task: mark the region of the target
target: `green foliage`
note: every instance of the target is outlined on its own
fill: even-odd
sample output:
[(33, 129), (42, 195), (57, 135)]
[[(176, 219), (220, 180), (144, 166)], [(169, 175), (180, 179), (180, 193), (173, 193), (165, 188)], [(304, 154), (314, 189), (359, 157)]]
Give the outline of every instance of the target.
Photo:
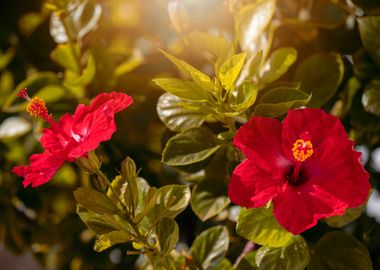
[(353, 208), (348, 208), (346, 209), (344, 214), (343, 215), (330, 217), (326, 219), (327, 224), (331, 227), (339, 228), (343, 227), (352, 222), (361, 216), (364, 210), (364, 203), (363, 205)]
[(176, 135), (169, 140), (163, 152), (162, 158), (162, 162), (169, 165), (174, 166), (182, 166), (197, 163), (202, 161), (206, 159), (215, 153), (221, 146), (216, 144), (216, 140), (211, 132), (206, 129), (202, 128), (192, 128), (184, 131)]
[(336, 53), (331, 52), (327, 53), (315, 54), (306, 59), (297, 69), (295, 75), (295, 81), (300, 82), (301, 84), (301, 89), (307, 93), (312, 93), (312, 97), (308, 105), (310, 107), (320, 107), (335, 95), (342, 81), (344, 72), (344, 65), (341, 56)]
[(77, 73), (80, 71), (80, 67), (77, 58), (79, 54), (80, 56), (80, 48), (78, 44), (58, 44), (56, 48), (51, 53), (51, 59), (60, 65), (65, 69), (72, 70), (72, 71)]
[(94, 250), (97, 252), (101, 252), (116, 244), (128, 242), (132, 240), (131, 236), (126, 232), (124, 231), (111, 231), (111, 232), (104, 234), (100, 235), (98, 239), (96, 241), (94, 245)]
[(363, 45), (372, 58), (377, 64), (379, 67), (380, 65), (380, 53), (379, 51), (380, 41), (378, 37), (380, 32), (380, 16), (365, 16), (367, 17), (358, 18), (358, 23), (360, 35), (363, 42)]
[[(347, 210), (343, 215), (328, 218), (301, 236), (293, 236), (278, 224), (270, 208), (244, 209), (230, 204), (227, 193), (229, 180), (234, 169), (245, 157), (232, 145), (237, 128), (254, 116), (274, 117), (281, 120), (289, 110), (301, 107), (318, 107), (340, 118), (350, 138), (368, 149), (371, 159), (364, 166), (371, 175), (371, 182), (376, 188), (378, 181), (373, 152), (380, 144), (380, 108), (379, 2), (372, 0), (334, 1), (318, 0), (308, 4), (304, 1), (248, 0), (193, 0), (171, 1), (131, 0), (126, 1), (72, 0), (30, 0), (19, 7), (16, 1), (8, 1), (1, 14), (5, 19), (0, 30), (0, 165), (0, 246), (18, 253), (31, 253), (45, 269), (137, 269), (141, 270), (198, 269), (242, 270), (247, 269), (374, 269), (378, 267), (379, 225), (363, 211), (365, 205)], [(47, 123), (27, 116), (24, 111), (26, 103), (16, 97), (20, 90), (27, 87), (30, 97), (38, 96), (44, 99), (54, 119), (73, 111), (78, 103), (87, 103), (100, 92), (122, 91), (133, 96), (134, 104), (127, 113), (120, 113), (116, 119), (118, 132), (97, 150), (102, 169), (113, 181), (100, 171), (80, 172), (67, 162), (52, 181), (36, 189), (24, 189), (12, 171), (12, 167), (27, 164), (31, 154), (42, 152), (38, 141)], [(115, 168), (127, 153), (134, 156), (143, 169), (140, 175), (133, 160), (128, 158), (122, 162), (120, 172)], [(353, 232), (353, 237), (338, 232), (326, 233), (327, 226)], [(254, 249), (247, 254), (243, 246), (247, 238), (253, 242)], [(180, 76), (171, 69), (158, 50), (178, 69)], [(117, 261), (118, 249), (122, 250), (122, 257)], [(160, 97), (157, 88), (165, 91)]]
[(176, 131), (180, 131), (201, 126), (211, 113), (210, 108), (206, 104), (202, 103), (194, 102), (190, 100), (180, 98), (171, 94), (165, 93), (159, 99), (157, 103), (157, 112), (159, 117), (164, 124), (171, 130)]
[(376, 77), (370, 81), (366, 86), (364, 90), (364, 95), (363, 93), (362, 100), (363, 106), (365, 110), (378, 116), (380, 116), (380, 77)]
[(223, 63), (217, 70), (217, 77), (220, 81), (223, 88), (229, 91), (235, 86), (235, 83), (240, 73), (246, 58), (246, 52), (245, 52), (232, 56)]
[(271, 208), (262, 207), (258, 208), (250, 209), (242, 208), (237, 222), (236, 232), (249, 240), (262, 245), (275, 248), (284, 246), (292, 239), (293, 235), (284, 229), (277, 221), (273, 215)]
[(239, 42), (240, 46), (245, 50), (249, 50), (252, 52), (258, 52), (261, 48), (257, 44), (259, 39), (270, 22), (274, 14), (275, 10), (275, 0), (260, 0), (250, 4), (244, 5), (235, 13), (235, 24), (236, 38)]
[(173, 219), (186, 208), (190, 200), (190, 191), (187, 186), (175, 185), (168, 185), (158, 189), (152, 188), (142, 179), (138, 177), (134, 161), (128, 157), (122, 163), (121, 173), (110, 184), (103, 173), (98, 171), (98, 181), (106, 181), (107, 185), (105, 190), (97, 190), (87, 187), (80, 187), (74, 192), (74, 196), (78, 204), (77, 211), (83, 222), (96, 234), (97, 238), (94, 247), (95, 251), (100, 252), (105, 250), (116, 244), (128, 242), (132, 242), (135, 248), (143, 250), (151, 256), (153, 260), (157, 263), (169, 254), (175, 248), (179, 235), (178, 225)]
[(11, 47), (4, 53), (0, 51), (0, 71), (4, 69), (13, 59), (15, 54), (15, 49)]
[(190, 202), (192, 209), (197, 216), (203, 221), (207, 220), (214, 216), (218, 214), (227, 207), (230, 202), (228, 198), (225, 193), (226, 186), (222, 184), (216, 179), (207, 179), (198, 184), (194, 186), (192, 191), (191, 202)]
[(305, 240), (300, 236), (293, 236), (286, 244), (285, 246), (276, 248), (272, 247), (267, 247), (265, 246), (258, 249), (257, 251), (253, 251), (247, 254), (240, 263), (237, 268), (237, 270), (259, 269), (272, 270), (280, 269), (285, 270), (303, 270), (308, 265), (310, 261), (310, 257), (308, 248)]
[(184, 61), (177, 58), (163, 51), (160, 51), (184, 74), (184, 75), (190, 78), (200, 87), (207, 91), (211, 94), (213, 95), (215, 94), (217, 90), (214, 84), (209, 77), (205, 74)]
[(55, 74), (52, 72), (39, 72), (29, 77), (23, 81), (18, 84), (14, 90), (8, 97), (7, 101), (5, 102), (3, 106), (3, 110), (8, 110), (9, 108), (16, 98), (21, 89), (27, 88), (29, 91), (29, 93), (34, 93), (46, 86), (51, 85), (58, 85), (59, 81)]
[(318, 242), (316, 246), (308, 269), (315, 270), (323, 269), (326, 270), (332, 269), (336, 270), (345, 269), (359, 269), (368, 270), (372, 269), (371, 261), (367, 250), (359, 241), (343, 232), (336, 231), (334, 232), (330, 232), (324, 235)]
[(187, 41), (190, 46), (193, 46), (199, 50), (204, 50), (211, 54), (215, 57), (217, 58), (221, 57), (225, 57), (223, 55), (228, 49), (230, 45), (225, 39), (224, 37), (220, 36), (213, 35), (206, 33), (197, 31), (193, 31), (185, 37)]
[(190, 81), (184, 81), (174, 78), (160, 78), (153, 80), (156, 84), (162, 88), (167, 92), (180, 98), (187, 99), (198, 102), (206, 102), (208, 99), (208, 95), (206, 91), (194, 82)]
[(260, 116), (273, 117), (277, 117), (286, 113), (290, 109), (299, 107), (308, 104), (312, 98), (312, 94), (308, 94), (302, 91), (298, 90), (298, 86), (296, 87), (288, 86), (279, 86), (275, 88), (270, 90), (261, 96), (258, 103), (255, 107), (254, 114)]
[(215, 269), (215, 267), (221, 263), (228, 249), (229, 242), (228, 240), (229, 238), (227, 229), (223, 226), (216, 226), (202, 232), (194, 241), (191, 248), (191, 252), (192, 256), (195, 261), (196, 265), (200, 267), (205, 270), (210, 269)]
[(269, 58), (264, 65), (263, 72), (261, 76), (261, 83), (268, 83), (276, 80), (286, 73), (290, 66), (296, 61), (297, 57), (297, 52), (294, 48), (288, 47), (283, 47), (285, 48), (280, 48), (272, 52)]
[(74, 192), (74, 196), (77, 202), (87, 209), (93, 212), (101, 215), (102, 214), (106, 214), (110, 215), (119, 213), (118, 212), (118, 208), (110, 201), (106, 195), (99, 192), (91, 188), (81, 187)]

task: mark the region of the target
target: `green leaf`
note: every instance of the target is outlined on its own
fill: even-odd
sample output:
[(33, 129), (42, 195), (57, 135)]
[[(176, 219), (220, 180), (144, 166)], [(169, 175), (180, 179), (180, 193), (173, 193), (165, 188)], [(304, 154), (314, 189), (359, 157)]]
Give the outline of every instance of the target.
[(134, 217), (133, 222), (137, 224), (143, 219), (156, 204), (158, 195), (157, 189), (153, 187), (150, 187), (148, 191), (144, 197), (143, 202), (144, 200), (144, 208)]
[(253, 52), (257, 51), (257, 41), (262, 32), (264, 31), (270, 22), (274, 14), (275, 10), (275, 0), (264, 0), (260, 1), (256, 1), (255, 3), (244, 5), (235, 15), (235, 31), (237, 34), (237, 38), (242, 49), (246, 50), (248, 49)]
[(301, 82), (301, 90), (307, 93), (313, 93), (310, 102), (308, 103), (308, 107), (320, 107), (335, 95), (343, 78), (344, 72), (344, 65), (341, 56), (337, 53), (330, 52), (328, 53), (323, 53), (315, 54), (308, 58), (300, 65), (298, 67), (295, 73), (295, 81)]
[(46, 15), (41, 12), (41, 13), (32, 12), (28, 12), (20, 17), (18, 24), (20, 31), (24, 36), (29, 37), (44, 21), (46, 17)]
[(107, 196), (91, 188), (83, 187), (79, 187), (78, 189), (74, 191), (74, 196), (77, 202), (89, 210), (98, 214), (116, 214), (120, 212)]
[(81, 56), (80, 48), (78, 44), (74, 44), (67, 43), (63, 44), (58, 44), (56, 48), (52, 51), (50, 57), (51, 55), (52, 60), (59, 64), (60, 65), (65, 69), (71, 70), (75, 72), (75, 73), (79, 73), (80, 71), (80, 66), (79, 68), (77, 57)]
[(362, 97), (362, 103), (365, 110), (378, 116), (380, 116), (380, 77), (377, 77), (373, 79), (365, 86), (364, 93)]
[(40, 72), (30, 76), (23, 81), (18, 84), (3, 106), (4, 111), (5, 110), (9, 109), (8, 108), (13, 102), (16, 99), (17, 95), (22, 89), (27, 88), (29, 93), (29, 94), (37, 92), (37, 91), (45, 86), (52, 85), (59, 85), (60, 83), (59, 79), (58, 79), (56, 74), (52, 72)]
[(192, 32), (186, 36), (186, 39), (190, 46), (192, 46), (198, 49), (199, 50), (205, 50), (213, 55), (213, 56), (218, 57), (223, 54), (225, 53), (229, 46), (229, 42), (222, 36), (218, 36), (210, 34), (203, 32), (194, 31)]
[(279, 269), (284, 270), (304, 270), (310, 261), (310, 257), (308, 247), (306, 241), (300, 236), (294, 236), (285, 246), (280, 248), (262, 247), (256, 251), (255, 257), (256, 269), (271, 270), (275, 270)]
[(372, 270), (372, 265), (368, 251), (359, 241), (343, 232), (339, 231), (334, 231), (326, 234), (319, 240), (316, 246), (308, 269), (313, 270), (345, 270), (349, 269)]
[[(83, 86), (87, 85), (91, 83), (94, 77), (96, 72), (96, 68), (95, 61), (93, 55), (89, 52), (87, 61), (85, 66), (81, 73), (79, 73), (75, 71), (70, 70), (66, 70), (65, 75), (65, 80), (64, 85), (69, 88), (71, 88), (77, 86)], [(72, 93), (76, 94), (75, 91)]]
[(177, 58), (161, 50), (160, 51), (182, 72), (182, 73), (190, 78), (197, 84), (201, 87), (208, 91), (209, 93), (214, 94), (216, 90), (214, 84), (210, 78), (205, 74), (200, 71), (184, 61)]
[(0, 50), (0, 71), (7, 67), (7, 66), (13, 59), (16, 52), (15, 48), (11, 47), (4, 53), (3, 54)]
[[(67, 33), (76, 40), (82, 40), (87, 34), (95, 29), (101, 16), (102, 11), (102, 7), (99, 3), (92, 1), (79, 1), (73, 6), (71, 0), (50, 0), (51, 3), (47, 5), (50, 8), (58, 11), (51, 13), (50, 26), (50, 34), (53, 38), (56, 43), (68, 43), (70, 40)], [(59, 16), (63, 11), (65, 14), (64, 19)], [(63, 25), (62, 19), (63, 19), (66, 25)], [(70, 3), (70, 5), (64, 4), (61, 3)], [(67, 11), (69, 8), (70, 12)]]
[(194, 101), (201, 102), (205, 102), (208, 100), (208, 96), (207, 91), (200, 87), (195, 83), (191, 81), (185, 81), (174, 78), (158, 78), (153, 80), (155, 83), (167, 92), (176, 96), (180, 98), (188, 99)]
[(177, 243), (179, 236), (179, 229), (177, 224), (173, 219), (169, 218), (164, 218), (158, 223), (157, 234), (158, 238), (160, 247), (160, 256), (164, 257), (165, 256), (169, 254), (175, 247)]
[(180, 98), (176, 96), (166, 93), (162, 94), (157, 103), (157, 112), (160, 119), (170, 130), (175, 131), (180, 131), (192, 128), (201, 126), (208, 116), (209, 117), (211, 112), (209, 107), (204, 103), (194, 102), (190, 100)]
[(119, 175), (113, 179), (111, 183), (112, 189), (108, 189), (107, 191), (107, 195), (109, 199), (113, 202), (113, 204), (117, 205), (120, 207), (121, 207), (120, 202), (121, 201), (124, 205), (125, 203), (124, 195), (127, 184), (127, 183), (124, 178)]
[(116, 223), (110, 216), (103, 214), (98, 214), (90, 211), (84, 207), (80, 205), (77, 205), (77, 213), (81, 219), (92, 232), (96, 234), (104, 234), (108, 233), (112, 231), (119, 230), (121, 229), (119, 224)]
[(170, 218), (174, 218), (186, 208), (190, 201), (191, 194), (190, 189), (187, 185), (167, 185), (162, 187), (157, 190), (157, 195), (156, 204), (149, 213), (150, 220), (155, 220), (160, 219), (166, 217)]
[(294, 108), (298, 108), (308, 103), (312, 97), (312, 96), (305, 93), (295, 88), (280, 87), (271, 90), (264, 94), (259, 100), (256, 106), (254, 111), (255, 115), (261, 116), (272, 117), (276, 117), (284, 114), (290, 109)]
[(43, 99), (47, 103), (52, 103), (57, 101), (61, 99), (65, 96), (66, 90), (66, 89), (59, 85), (49, 85), (40, 89), (34, 96), (37, 96)]
[(237, 267), (236, 270), (250, 270), (257, 269), (256, 258), (255, 260), (256, 255), (256, 251), (252, 251), (248, 253), (247, 253), (240, 262)]
[(130, 158), (128, 157), (122, 162), (121, 167), (121, 175), (124, 180), (127, 184), (125, 187), (124, 193), (122, 197), (123, 197), (123, 199), (131, 210), (133, 215), (135, 214), (135, 210), (137, 209), (139, 201), (139, 189), (137, 181), (137, 171), (135, 162)]
[(229, 102), (233, 110), (239, 114), (247, 110), (255, 103), (257, 96), (258, 92), (258, 88), (254, 83), (250, 82), (244, 82), (243, 84), (238, 87), (236, 91), (236, 95), (230, 96)]
[(221, 270), (234, 270), (233, 266), (232, 266), (230, 261), (229, 260), (225, 258), (226, 259), (223, 259), (219, 265), (217, 265), (216, 269)]
[(97, 252), (101, 252), (116, 244), (129, 242), (133, 239), (132, 238), (127, 232), (123, 231), (113, 231), (99, 236), (94, 245), (94, 250)]
[(224, 226), (215, 226), (202, 232), (194, 241), (191, 248), (191, 253), (193, 258), (201, 265), (204, 270), (212, 269), (216, 269), (215, 267), (221, 263), (225, 256), (228, 249), (229, 241), (229, 236), (227, 228)]
[(225, 52), (230, 44), (229, 43), (223, 36), (219, 36), (213, 35), (203, 32), (194, 31), (192, 32), (186, 36), (186, 40), (190, 46), (192, 46), (198, 49), (199, 50), (204, 50), (210, 53), (216, 57), (218, 57)]
[(119, 77), (128, 73), (134, 70), (138, 67), (143, 63), (143, 56), (140, 54), (137, 53), (133, 55), (128, 59), (120, 64), (115, 68), (114, 75), (115, 77)]
[(241, 71), (245, 61), (247, 53), (245, 52), (238, 54), (232, 56), (223, 63), (217, 71), (217, 76), (221, 83), (224, 89), (228, 91), (230, 91), (235, 85), (235, 83)]
[(190, 202), (192, 209), (197, 216), (203, 221), (205, 221), (210, 218), (220, 213), (230, 202), (226, 194), (227, 186), (222, 184), (216, 179), (207, 179), (199, 184), (195, 185), (192, 191), (191, 202)]
[(347, 208), (344, 213), (343, 215), (336, 216), (330, 217), (326, 219), (327, 224), (331, 227), (340, 228), (345, 226), (361, 216), (363, 212), (365, 205), (364, 203), (363, 205), (353, 208)]
[(264, 65), (263, 70), (261, 75), (261, 79), (260, 83), (265, 84), (279, 79), (282, 75), (286, 73), (290, 66), (296, 61), (297, 57), (297, 52), (294, 48), (288, 47), (283, 47), (285, 48), (280, 48), (274, 51)]
[[(9, 95), (9, 94), (14, 88), (14, 78), (13, 74), (9, 71), (3, 71), (0, 76), (0, 95), (4, 97)], [(0, 101), (0, 105), (6, 100), (2, 99)]]
[(252, 56), (247, 59), (245, 64), (243, 67), (237, 82), (237, 84), (239, 84), (244, 81), (254, 81), (256, 76), (260, 69), (260, 64), (262, 61), (263, 56), (263, 52), (264, 51), (260, 50)]
[(271, 208), (260, 207), (262, 208), (256, 208), (250, 209), (242, 208), (237, 222), (236, 232), (240, 235), (253, 242), (262, 245), (272, 247), (281, 247), (286, 245), (290, 239), (292, 239), (293, 235), (281, 226), (273, 215)]
[(215, 153), (221, 146), (216, 144), (214, 140), (214, 135), (209, 131), (203, 128), (192, 128), (184, 131), (172, 137), (167, 143), (163, 152), (162, 157), (162, 162), (168, 165), (173, 166), (182, 166), (192, 164), (203, 161)]
[(362, 40), (365, 48), (372, 58), (376, 63), (379, 68), (380, 66), (380, 49), (379, 51), (380, 43), (380, 38), (379, 40), (380, 32), (380, 16), (367, 16), (356, 19), (358, 20), (359, 31)]

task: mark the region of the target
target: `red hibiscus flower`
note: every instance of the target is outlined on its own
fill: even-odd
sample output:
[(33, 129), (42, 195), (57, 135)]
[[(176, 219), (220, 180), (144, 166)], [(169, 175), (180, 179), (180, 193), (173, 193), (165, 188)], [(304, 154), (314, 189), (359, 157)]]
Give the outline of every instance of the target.
[(53, 177), (64, 161), (72, 162), (81, 157), (86, 157), (88, 152), (96, 149), (100, 143), (110, 139), (112, 135), (116, 130), (116, 125), (114, 119), (115, 114), (129, 106), (133, 101), (131, 97), (126, 94), (114, 92), (101, 94), (95, 97), (89, 106), (80, 104), (73, 115), (68, 114), (64, 115), (55, 123), (53, 119), (48, 113), (44, 101), (37, 97), (30, 99), (27, 95), (25, 90), (22, 90), (19, 95), (29, 101), (27, 110), (31, 115), (42, 118), (52, 126), (43, 130), (43, 134), (40, 141), (45, 151), (41, 154), (36, 154), (31, 156), (29, 166), (14, 167), (13, 172), (20, 176), (24, 177), (23, 185), (25, 187), (31, 184), (33, 188), (47, 182)]
[(274, 208), (274, 216), (283, 227), (294, 234), (298, 234), (315, 225), (319, 219), (337, 215), (343, 214), (346, 208), (356, 207), (365, 202), (370, 191), (369, 176), (359, 161), (360, 153), (353, 150), (353, 142), (349, 140), (343, 126), (337, 118), (319, 109), (301, 109), (289, 111), (287, 116), (282, 123), (275, 119), (259, 117), (253, 117), (241, 127), (234, 138), (234, 145), (244, 153), (247, 159), (237, 166), (233, 173), (229, 186), (228, 194), (232, 202), (248, 208), (255, 208), (263, 206), (271, 200)]

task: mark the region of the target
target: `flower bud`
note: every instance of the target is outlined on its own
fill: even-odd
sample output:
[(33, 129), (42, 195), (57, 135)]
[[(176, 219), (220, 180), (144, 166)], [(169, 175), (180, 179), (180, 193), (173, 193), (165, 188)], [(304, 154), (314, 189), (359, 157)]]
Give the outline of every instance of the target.
[(76, 160), (76, 164), (84, 171), (90, 174), (94, 174), (95, 173), (99, 170), (101, 166), (101, 162), (100, 161), (94, 152), (95, 151), (90, 151), (92, 152), (89, 152), (87, 157), (81, 157)]

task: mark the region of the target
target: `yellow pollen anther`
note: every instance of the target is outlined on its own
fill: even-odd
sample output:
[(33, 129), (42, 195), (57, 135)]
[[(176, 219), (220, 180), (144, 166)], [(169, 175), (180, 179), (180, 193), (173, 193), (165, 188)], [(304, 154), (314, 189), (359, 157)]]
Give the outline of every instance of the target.
[(313, 153), (313, 146), (310, 140), (297, 139), (295, 142), (292, 149), (293, 155), (296, 161), (302, 162), (308, 159)]
[(42, 118), (47, 115), (48, 115), (48, 111), (46, 107), (46, 104), (44, 100), (38, 97), (33, 97), (28, 104), (26, 109), (29, 114), (34, 117), (42, 117)]

